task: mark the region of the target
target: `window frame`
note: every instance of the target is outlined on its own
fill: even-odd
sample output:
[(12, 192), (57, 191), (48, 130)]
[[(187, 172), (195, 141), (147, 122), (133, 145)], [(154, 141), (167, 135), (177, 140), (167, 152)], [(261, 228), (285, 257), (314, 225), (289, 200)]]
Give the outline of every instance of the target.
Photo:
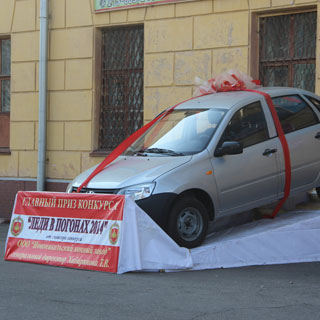
[[(250, 35), (250, 42), (251, 44), (249, 52), (250, 69), (250, 73), (253, 78), (259, 79), (260, 65), (259, 49), (260, 41), (259, 36), (260, 38), (260, 18), (277, 16), (284, 15), (289, 15), (302, 13), (315, 12), (318, 14), (317, 6), (313, 5), (308, 5), (310, 6), (306, 6), (295, 8), (277, 9), (267, 10), (262, 12), (260, 11), (256, 12), (252, 12), (251, 19), (251, 29), (252, 31)], [(316, 76), (315, 77), (315, 81), (317, 81)]]
[[(103, 79), (103, 35), (105, 31), (114, 29), (125, 28), (130, 28), (139, 27), (143, 29), (143, 34), (145, 31), (144, 24), (130, 24), (128, 25), (96, 28), (95, 31), (94, 41), (95, 55), (95, 66), (94, 70), (95, 88), (95, 95), (94, 99), (95, 109), (94, 115), (93, 144), (93, 150), (90, 154), (90, 156), (96, 157), (104, 156), (108, 155), (113, 149), (101, 149), (100, 135), (100, 131), (101, 123), (100, 125), (102, 111), (101, 100), (103, 93), (102, 83)], [(142, 104), (142, 127), (144, 123), (143, 111), (144, 113), (143, 102)], [(143, 101), (143, 94), (144, 86), (142, 81), (142, 89), (141, 96)], [(144, 60), (144, 52), (142, 58)], [(143, 38), (142, 38), (144, 43), (144, 36)], [(144, 44), (143, 46), (143, 52), (144, 50)], [(141, 71), (144, 72), (144, 70)]]

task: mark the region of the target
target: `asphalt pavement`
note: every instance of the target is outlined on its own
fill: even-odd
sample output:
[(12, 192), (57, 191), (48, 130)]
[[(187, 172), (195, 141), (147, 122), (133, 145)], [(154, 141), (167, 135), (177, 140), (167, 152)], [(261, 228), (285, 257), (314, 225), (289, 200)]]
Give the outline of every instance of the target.
[(186, 320), (233, 319), (291, 319), (320, 319), (320, 263), (308, 263), (209, 270), (192, 272), (160, 273), (130, 273), (121, 275), (17, 262), (8, 262), (3, 260), (6, 235), (9, 224), (0, 224), (0, 248), (2, 255), (0, 262), (0, 319), (11, 320), (66, 319), (70, 320), (95, 319), (140, 319), (182, 319)]

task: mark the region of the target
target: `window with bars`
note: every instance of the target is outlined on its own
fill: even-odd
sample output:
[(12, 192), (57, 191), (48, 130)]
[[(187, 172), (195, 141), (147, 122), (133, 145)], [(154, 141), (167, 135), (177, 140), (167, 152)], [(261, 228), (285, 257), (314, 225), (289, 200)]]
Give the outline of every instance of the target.
[(11, 50), (11, 43), (9, 38), (0, 38), (0, 151), (3, 149), (9, 148), (10, 114), (10, 88)]
[(317, 12), (305, 12), (299, 13), (266, 17), (261, 17), (259, 22), (260, 26), (259, 39), (259, 78), (264, 86), (286, 86), (302, 88), (311, 91), (315, 91), (315, 74), (316, 40)]
[(101, 86), (100, 109), (99, 138), (99, 150), (106, 151), (112, 150), (117, 146), (126, 138), (138, 129), (143, 125), (143, 73), (144, 51), (144, 33), (143, 26), (130, 26), (110, 28), (102, 31), (101, 62)]

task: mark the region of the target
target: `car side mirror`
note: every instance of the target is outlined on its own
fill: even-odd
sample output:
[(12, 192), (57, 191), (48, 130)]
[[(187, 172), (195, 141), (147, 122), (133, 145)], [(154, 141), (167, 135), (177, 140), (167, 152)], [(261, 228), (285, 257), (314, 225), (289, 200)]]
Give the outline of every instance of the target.
[(221, 157), (225, 155), (232, 155), (239, 154), (243, 153), (243, 147), (241, 143), (240, 142), (232, 141), (224, 141), (222, 145), (215, 150), (214, 156), (217, 157)]

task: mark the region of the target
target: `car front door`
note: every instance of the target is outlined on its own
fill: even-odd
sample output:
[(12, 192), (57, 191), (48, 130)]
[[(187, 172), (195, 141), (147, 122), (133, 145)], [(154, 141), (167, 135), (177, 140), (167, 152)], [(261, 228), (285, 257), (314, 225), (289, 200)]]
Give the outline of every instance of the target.
[(277, 148), (277, 138), (270, 139), (268, 127), (264, 111), (260, 101), (258, 101), (245, 106), (234, 113), (231, 119), (228, 123), (219, 141), (217, 149), (226, 141), (233, 141), (240, 142), (243, 146), (243, 153), (234, 155), (214, 156), (211, 159), (219, 196), (220, 206), (220, 213), (224, 214), (255, 207), (276, 199), (279, 192), (278, 159), (280, 152)]

